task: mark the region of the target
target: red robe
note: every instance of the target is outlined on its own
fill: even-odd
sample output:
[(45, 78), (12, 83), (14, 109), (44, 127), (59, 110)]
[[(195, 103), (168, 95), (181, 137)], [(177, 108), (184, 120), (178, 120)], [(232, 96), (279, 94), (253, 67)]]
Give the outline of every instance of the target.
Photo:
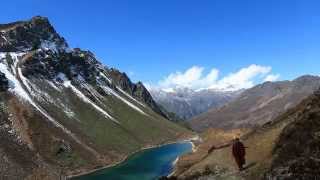
[(242, 142), (238, 141), (235, 141), (233, 144), (232, 149), (232, 153), (239, 168), (240, 169), (242, 169), (244, 164), (245, 164), (245, 148)]

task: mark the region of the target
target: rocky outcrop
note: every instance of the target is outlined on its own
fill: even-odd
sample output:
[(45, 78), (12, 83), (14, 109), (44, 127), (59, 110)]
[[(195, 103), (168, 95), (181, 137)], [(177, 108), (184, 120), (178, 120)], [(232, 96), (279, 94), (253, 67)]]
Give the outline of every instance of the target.
[(8, 88), (8, 84), (9, 86), (8, 81), (8, 80), (3, 73), (0, 72), (0, 93), (2, 91), (6, 91)]
[(49, 22), (47, 18), (38, 16), (37, 16), (28, 21), (22, 21), (8, 24), (0, 25), (0, 52), (9, 52), (26, 51), (34, 49), (37, 49), (41, 47), (47, 48), (54, 47), (58, 52), (60, 48), (64, 48), (68, 46), (63, 38), (59, 36), (55, 30)]
[(149, 92), (145, 87), (142, 82), (134, 83), (131, 82), (131, 81), (126, 74), (127, 73), (123, 73), (116, 69), (112, 68), (108, 71), (110, 76), (117, 86), (118, 86), (129, 94), (143, 102), (153, 109), (156, 112), (160, 114), (166, 118), (170, 118), (166, 115), (166, 113), (161, 110), (161, 109), (154, 100)]

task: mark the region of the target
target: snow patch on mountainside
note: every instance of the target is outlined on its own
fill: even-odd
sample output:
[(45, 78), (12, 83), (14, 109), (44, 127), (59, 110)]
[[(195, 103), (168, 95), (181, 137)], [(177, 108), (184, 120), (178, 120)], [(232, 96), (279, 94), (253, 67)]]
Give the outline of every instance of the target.
[(84, 82), (80, 84), (81, 88), (83, 88), (87, 90), (87, 92), (91, 94), (91, 96), (93, 96), (101, 105), (105, 105), (104, 104), (102, 101), (101, 103), (101, 99), (105, 98), (100, 94), (90, 85)]
[(67, 78), (65, 74), (61, 73), (60, 72), (57, 76), (57, 80), (58, 79), (62, 81), (63, 81), (63, 85), (68, 88), (71, 88), (72, 91), (85, 102), (93, 106), (96, 110), (100, 112), (106, 117), (114, 122), (118, 124), (120, 124), (119, 122), (97, 105), (93, 102), (87, 97), (79, 90), (71, 84), (71, 81)]
[(56, 43), (51, 41), (43, 40), (41, 43), (40, 47), (42, 47), (40, 48), (46, 51), (50, 50), (56, 53), (58, 53), (58, 47)]
[(146, 113), (136, 106), (119, 95), (110, 88), (106, 86), (101, 86), (105, 91), (106, 92), (109, 94), (111, 94), (119, 99), (124, 102), (132, 108), (136, 110), (142, 114), (144, 115), (148, 115)]
[[(100, 82), (102, 81), (98, 79), (100, 86), (107, 94), (112, 95), (119, 99), (128, 105), (132, 108), (144, 115), (146, 115), (148, 116), (145, 112), (138, 107), (121, 96), (119, 94), (109, 87), (104, 85), (104, 83)], [(145, 107), (145, 105), (134, 98), (120, 88), (118, 87), (116, 87), (119, 91), (130, 99), (137, 103), (143, 107)], [(102, 77), (110, 83), (112, 83), (112, 82), (104, 73), (100, 72), (100, 76)]]
[(6, 54), (5, 56), (5, 53), (0, 53), (0, 60), (3, 61), (2, 59), (5, 58)]
[(111, 84), (112, 83), (111, 80), (102, 73), (100, 71), (100, 75), (105, 79)]
[[(59, 98), (53, 99), (50, 95), (45, 92), (40, 90), (36, 85), (30, 82), (27, 78), (23, 76), (21, 69), (22, 68), (17, 68), (18, 70), (18, 74), (23, 84), (27, 89), (29, 94), (31, 95), (39, 101), (48, 102), (59, 108), (61, 108), (69, 118), (72, 118), (76, 120), (78, 120), (74, 118), (75, 115), (75, 113), (68, 107), (59, 100)], [(46, 82), (47, 82), (53, 86), (60, 92), (61, 90), (57, 87), (50, 81), (47, 80)]]
[(3, 35), (1, 35), (2, 38), (7, 42), (8, 42), (8, 39)]
[(58, 43), (54, 40), (52, 39), (54, 38), (51, 34), (50, 40), (41, 40), (40, 49), (47, 51), (50, 50), (56, 53), (59, 53), (59, 51), (63, 51), (68, 53), (72, 52), (72, 49), (67, 46), (68, 45), (64, 43), (60, 44), (56, 44)]
[(117, 87), (118, 90), (129, 98), (136, 102), (137, 103), (144, 107), (146, 107), (143, 103), (137, 100), (130, 95), (126, 92), (121, 89), (122, 88)]
[(86, 83), (85, 79), (79, 74), (78, 74), (76, 79), (79, 81), (79, 85), (89, 93), (90, 93), (90, 95), (96, 99), (101, 105), (105, 105), (103, 104), (105, 103), (101, 102), (101, 99), (105, 98), (104, 97), (94, 89), (91, 85)]
[(30, 94), (33, 94), (33, 92), (30, 86), (29, 87), (29, 83), (28, 80), (24, 77), (22, 73), (21, 68), (17, 68), (18, 72), (18, 76), (19, 76), (23, 84), (27, 89)]
[(28, 94), (23, 88), (17, 78), (13, 75), (8, 66), (5, 59), (6, 55), (6, 53), (0, 53), (1, 62), (0, 63), (0, 71), (5, 74), (6, 77), (9, 81), (9, 91), (17, 95), (30, 102), (32, 102), (32, 101)]
[[(22, 81), (23, 85), (20, 82), (10, 71), (8, 68), (8, 65), (4, 63), (4, 61), (3, 57), (5, 57), (4, 53), (0, 53), (1, 60), (0, 65), (0, 71), (5, 74), (6, 77), (9, 81), (9, 92), (11, 92), (15, 94), (32, 105), (38, 111), (44, 116), (57, 127), (61, 129), (68, 134), (72, 136), (73, 136), (71, 132), (62, 125), (55, 120), (46, 112), (34, 102), (28, 93), (23, 87), (24, 86), (29, 90), (31, 90), (30, 86), (27, 83), (26, 78), (22, 75), (21, 70), (18, 70), (18, 75)], [(20, 56), (14, 53), (10, 53), (10, 55), (14, 55), (11, 57), (14, 58), (16, 62)]]
[(60, 92), (61, 92), (61, 89), (57, 87), (55, 83), (51, 81), (47, 80), (47, 82), (51, 87)]

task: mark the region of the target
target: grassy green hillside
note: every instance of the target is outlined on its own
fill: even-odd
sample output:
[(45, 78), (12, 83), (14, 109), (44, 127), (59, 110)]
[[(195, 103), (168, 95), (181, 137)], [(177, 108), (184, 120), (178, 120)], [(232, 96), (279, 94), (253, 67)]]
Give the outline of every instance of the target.
[[(107, 112), (120, 123), (116, 123), (105, 117), (88, 103), (84, 103), (82, 99), (75, 95), (70, 88), (64, 88), (60, 90), (53, 89), (49, 84), (42, 80), (34, 80), (32, 84), (42, 98), (49, 98), (45, 101), (41, 100), (34, 100), (45, 109), (48, 114), (69, 130), (75, 134), (80, 141), (97, 152), (86, 151), (87, 155), (83, 156), (76, 148), (69, 152), (63, 152), (61, 156), (57, 157), (52, 156), (51, 158), (58, 159), (59, 163), (67, 166), (72, 171), (75, 167), (79, 167), (95, 159), (101, 162), (100, 166), (121, 160), (127, 155), (148, 146), (160, 144), (190, 136), (190, 132), (182, 127), (173, 123), (159, 115), (147, 106), (143, 106), (135, 102), (130, 98), (125, 99), (140, 108), (145, 114), (133, 109), (117, 97), (109, 95), (101, 97), (97, 103), (103, 110)], [(37, 123), (33, 123), (28, 127), (35, 132), (44, 127), (39, 127), (42, 122)], [(57, 149), (49, 149), (52, 151), (59, 151), (59, 145), (47, 145), (51, 147), (57, 146)], [(72, 113), (70, 116), (65, 111), (66, 109)], [(41, 92), (46, 92), (46, 96), (41, 96)], [(126, 97), (121, 92), (117, 92), (123, 97)], [(99, 166), (99, 164), (94, 162), (95, 166)], [(43, 141), (48, 141), (45, 137)]]

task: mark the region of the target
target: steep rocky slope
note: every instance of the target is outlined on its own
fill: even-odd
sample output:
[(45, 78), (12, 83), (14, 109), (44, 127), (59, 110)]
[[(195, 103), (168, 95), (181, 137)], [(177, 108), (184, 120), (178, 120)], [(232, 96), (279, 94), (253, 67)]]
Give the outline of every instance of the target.
[(238, 98), (222, 107), (210, 110), (194, 118), (191, 122), (191, 127), (198, 131), (202, 131), (210, 127), (217, 128), (222, 128), (226, 129), (256, 127), (272, 120), (289, 109), (296, 106), (299, 103), (305, 98), (314, 92), (320, 85), (320, 77), (307, 75), (298, 78), (292, 81), (268, 82), (256, 86), (243, 92)]
[(296, 117), (293, 122), (286, 127), (281, 133), (276, 145), (273, 150), (273, 158), (270, 171), (268, 171), (265, 175), (266, 178), (275, 178), (298, 179), (319, 179), (320, 177), (320, 105), (320, 90), (315, 95), (309, 98), (306, 103), (295, 112)]
[(3, 179), (56, 179), (60, 176), (75, 174), (99, 167), (112, 164), (122, 159), (129, 154), (144, 147), (160, 144), (190, 135), (188, 131), (172, 123), (163, 117), (159, 108), (142, 83), (133, 84), (126, 75), (117, 70), (108, 68), (100, 63), (90, 51), (85, 51), (78, 48), (72, 50), (63, 38), (52, 27), (47, 18), (35, 17), (28, 21), (24, 21), (0, 25), (0, 86), (1, 120), (0, 124), (1, 138), (0, 154), (2, 159), (0, 173)]
[(212, 108), (216, 108), (221, 106), (231, 101), (237, 97), (242, 91), (221, 91), (209, 90), (211, 89), (205, 90), (195, 91), (191, 89), (185, 88), (178, 88), (171, 92), (167, 92), (160, 89), (151, 89), (150, 91), (153, 97), (157, 103), (164, 107), (166, 111), (175, 113), (179, 117), (184, 120), (188, 120), (193, 117), (205, 112)]
[[(320, 155), (319, 147), (320, 143), (319, 139), (320, 125), (319, 116), (320, 118), (320, 92), (318, 91), (304, 100), (299, 104), (278, 117), (271, 122), (263, 125), (242, 136), (242, 140), (247, 147), (247, 156), (246, 154), (247, 163), (244, 171), (238, 172), (236, 165), (232, 157), (228, 139), (227, 138), (223, 146), (219, 146), (220, 142), (211, 137), (211, 143), (217, 147), (211, 154), (207, 155), (206, 150), (197, 151), (202, 158), (196, 160), (186, 169), (181, 169), (175, 174), (177, 179), (182, 179), (186, 180), (193, 179), (205, 180), (214, 179), (220, 180), (221, 179), (244, 179), (248, 180), (269, 179), (320, 179), (319, 163)], [(184, 159), (190, 159), (188, 154)]]

